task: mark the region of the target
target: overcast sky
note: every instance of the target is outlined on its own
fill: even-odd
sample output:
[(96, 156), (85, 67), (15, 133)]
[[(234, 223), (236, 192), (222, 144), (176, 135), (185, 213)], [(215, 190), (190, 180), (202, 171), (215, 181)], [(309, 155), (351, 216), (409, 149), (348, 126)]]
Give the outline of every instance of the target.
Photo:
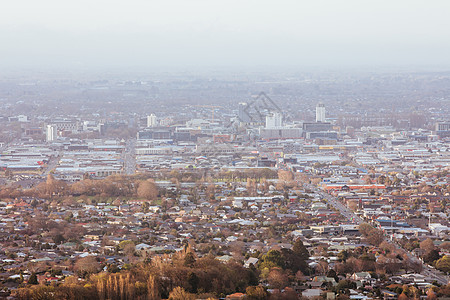
[(379, 0), (375, 1), (355, 0), (281, 0), (277, 1), (251, 0), (229, 0), (225, 1), (201, 0), (12, 0), (0, 2), (0, 67), (130, 67), (179, 66), (183, 68), (202, 66), (254, 67), (259, 66), (314, 66), (417, 65), (450, 66), (450, 0)]

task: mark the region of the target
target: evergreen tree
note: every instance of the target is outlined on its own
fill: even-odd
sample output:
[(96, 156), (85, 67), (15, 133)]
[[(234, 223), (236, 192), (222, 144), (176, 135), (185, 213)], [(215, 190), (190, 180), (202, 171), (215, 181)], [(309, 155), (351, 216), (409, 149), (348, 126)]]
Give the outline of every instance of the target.
[(193, 293), (197, 293), (198, 288), (199, 280), (198, 276), (193, 272), (190, 272), (187, 279), (188, 283), (190, 286), (189, 292)]
[(29, 278), (28, 283), (31, 284), (35, 285), (39, 283), (38, 282), (37, 277), (35, 273), (34, 274), (33, 272)]
[(195, 262), (196, 261), (193, 253), (189, 251), (190, 252), (187, 252), (184, 258), (184, 265), (187, 266), (192, 267)]

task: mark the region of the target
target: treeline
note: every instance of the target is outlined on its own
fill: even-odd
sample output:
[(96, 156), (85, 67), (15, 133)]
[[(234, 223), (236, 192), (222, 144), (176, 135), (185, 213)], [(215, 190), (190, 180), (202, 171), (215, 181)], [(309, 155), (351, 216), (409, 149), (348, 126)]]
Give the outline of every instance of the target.
[[(59, 198), (67, 196), (85, 196), (89, 197), (93, 196), (106, 197), (131, 197), (150, 200), (157, 199), (159, 191), (154, 180), (143, 175), (112, 175), (102, 179), (92, 179), (87, 176), (82, 180), (72, 183), (55, 179), (52, 174), (48, 174), (46, 180), (31, 188), (25, 189), (18, 186), (6, 186), (0, 189), (0, 198), (38, 197), (44, 199)], [(196, 182), (213, 183), (213, 181), (242, 182), (249, 180), (255, 183), (260, 183), (264, 186), (268, 187), (266, 179), (272, 179), (279, 178), (280, 174), (276, 171), (268, 169), (253, 169), (255, 170), (235, 171), (227, 171), (211, 174), (207, 174), (202, 171), (191, 171), (183, 172), (173, 171), (159, 174), (155, 174), (157, 179), (166, 179), (177, 185), (181, 182)]]
[(258, 182), (260, 182), (264, 179), (274, 179), (278, 178), (278, 171), (267, 168), (263, 168), (261, 169), (248, 169), (240, 171), (231, 171), (229, 170), (216, 172), (212, 172), (205, 169), (196, 171), (188, 170), (181, 171), (173, 170), (169, 172), (163, 172), (159, 175), (162, 179), (175, 181), (182, 182), (193, 182), (206, 181), (206, 178), (213, 178), (214, 181), (237, 182), (243, 182), (250, 178), (250, 179), (254, 179)]
[[(27, 286), (18, 290), (16, 296), (20, 299), (153, 299), (189, 299), (193, 294), (202, 299), (213, 298), (223, 298), (227, 295), (237, 292), (263, 294), (268, 298), (269, 294), (263, 289), (257, 287), (261, 280), (269, 283), (270, 286), (279, 289), (295, 285), (304, 273), (308, 274), (312, 272), (306, 262), (309, 257), (309, 253), (301, 241), (297, 240), (292, 249), (271, 250), (266, 254), (254, 254), (259, 258), (259, 262), (245, 269), (240, 262), (233, 260), (224, 263), (216, 259), (214, 255), (207, 255), (200, 258), (195, 255), (189, 244), (184, 250), (171, 255), (166, 255), (150, 257), (134, 265), (129, 265), (121, 270), (98, 260), (93, 256), (81, 258), (75, 263), (74, 272), (84, 280), (79, 282), (75, 277), (66, 278), (64, 284), (48, 286), (43, 285), (33, 286), (38, 282), (29, 280)], [(108, 272), (100, 272), (105, 266)]]
[[(172, 294), (172, 299), (189, 299), (190, 294), (201, 295), (202, 299), (222, 297), (235, 292), (244, 292), (248, 286), (258, 285), (259, 274), (256, 268), (244, 268), (240, 263), (233, 261), (222, 263), (212, 256), (197, 258), (189, 248), (185, 251), (179, 252), (170, 257), (166, 255), (159, 257), (154, 257), (150, 262), (142, 263), (121, 271), (116, 268), (117, 273), (103, 272), (96, 274), (96, 270), (91, 270), (92, 274), (86, 273), (86, 280), (81, 282), (68, 277), (63, 284), (55, 286), (29, 286), (25, 288), (18, 289), (16, 296), (20, 299), (121, 299), (170, 299)], [(186, 298), (174, 298), (174, 296), (181, 294)]]
[(108, 176), (107, 178), (95, 180), (87, 178), (74, 183), (68, 183), (61, 180), (56, 180), (50, 173), (46, 180), (40, 183), (36, 186), (28, 189), (22, 189), (15, 187), (5, 187), (0, 190), (0, 198), (38, 197), (46, 199), (55, 198), (60, 198), (66, 196), (89, 196), (112, 197), (132, 197), (150, 200), (155, 200), (158, 195), (158, 189), (153, 179), (139, 177), (135, 176), (117, 175)]

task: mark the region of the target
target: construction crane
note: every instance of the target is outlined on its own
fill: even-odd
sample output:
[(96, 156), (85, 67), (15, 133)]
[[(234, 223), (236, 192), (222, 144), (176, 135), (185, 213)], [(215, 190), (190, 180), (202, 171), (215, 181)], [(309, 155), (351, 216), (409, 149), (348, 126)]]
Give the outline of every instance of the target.
[(222, 106), (206, 105), (192, 105), (195, 107), (202, 107), (211, 108), (212, 111), (210, 112), (212, 113), (211, 116), (212, 122), (214, 122), (215, 118), (214, 119), (215, 115), (215, 109), (218, 108), (222, 108)]

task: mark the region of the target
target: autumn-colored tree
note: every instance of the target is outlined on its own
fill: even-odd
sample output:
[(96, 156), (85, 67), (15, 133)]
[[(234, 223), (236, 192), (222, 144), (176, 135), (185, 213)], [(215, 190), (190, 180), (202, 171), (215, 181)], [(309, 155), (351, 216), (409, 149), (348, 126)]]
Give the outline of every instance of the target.
[(261, 286), (248, 286), (246, 289), (246, 293), (247, 299), (252, 300), (265, 300), (269, 298), (269, 293)]
[(267, 278), (269, 285), (273, 288), (281, 289), (289, 285), (289, 280), (287, 275), (285, 271), (284, 271), (280, 268), (273, 268), (269, 273)]
[(75, 271), (82, 277), (84, 277), (87, 275), (99, 272), (100, 270), (100, 264), (99, 264), (94, 256), (87, 256), (77, 260), (74, 267)]
[(159, 291), (158, 284), (156, 277), (154, 275), (150, 275), (148, 278), (147, 283), (147, 300), (157, 300), (161, 299)]
[(420, 245), (420, 249), (424, 250), (425, 252), (426, 253), (431, 251), (435, 249), (436, 248), (434, 244), (432, 239), (428, 238), (427, 239), (421, 242)]
[(363, 223), (359, 225), (359, 230), (362, 235), (367, 236), (368, 236), (373, 229), (373, 228), (370, 224), (366, 223)]
[(138, 190), (137, 191), (138, 197), (143, 198), (149, 200), (154, 200), (157, 198), (158, 194), (158, 190), (156, 184), (151, 180), (147, 180), (145, 181), (141, 181), (139, 184)]
[(256, 179), (247, 178), (246, 187), (247, 191), (250, 196), (255, 196), (257, 191), (257, 188)]
[(282, 294), (282, 298), (280, 299), (287, 300), (298, 300), (298, 293), (293, 289), (289, 287), (286, 287), (283, 292)]
[(433, 290), (433, 289), (430, 288), (430, 290), (429, 288), (426, 294), (427, 294), (427, 299), (429, 300), (433, 300), (437, 299), (437, 295), (436, 294)]
[(215, 191), (216, 193), (215, 184), (211, 181), (210, 181), (206, 188), (206, 191), (205, 191), (207, 199), (212, 200), (215, 198)]
[(357, 211), (358, 209), (358, 201), (354, 200), (352, 200), (348, 202), (347, 205), (348, 208), (353, 211)]
[(440, 246), (441, 248), (445, 250), (450, 251), (450, 242), (447, 241), (447, 242), (442, 243)]
[(395, 250), (395, 246), (391, 244), (386, 241), (383, 241), (379, 246), (379, 248), (383, 250), (388, 253), (393, 251)]
[(282, 190), (294, 185), (294, 176), (292, 172), (290, 171), (283, 170), (279, 170), (278, 172), (278, 176), (277, 189)]
[(449, 255), (445, 255), (440, 259), (436, 261), (436, 268), (446, 273), (450, 273), (450, 257)]
[(405, 293), (401, 293), (398, 298), (398, 300), (409, 300), (409, 298)]
[(290, 171), (283, 170), (279, 170), (278, 173), (278, 179), (284, 181), (292, 181), (294, 180), (294, 176), (292, 172)]
[(260, 183), (259, 185), (259, 189), (265, 193), (269, 191), (270, 183), (264, 178), (263, 178)]
[(195, 296), (193, 294), (186, 292), (183, 288), (178, 286), (179, 287), (176, 287), (170, 292), (168, 300), (195, 300)]
[(326, 261), (322, 260), (317, 264), (316, 268), (315, 268), (317, 273), (321, 275), (325, 275), (327, 272), (329, 268), (328, 263)]
[(130, 260), (131, 260), (133, 256), (134, 256), (136, 251), (136, 247), (135, 247), (134, 243), (130, 243), (126, 245), (125, 245), (123, 249), (123, 252), (126, 257)]
[(379, 245), (383, 242), (384, 238), (383, 232), (381, 230), (377, 229), (366, 223), (363, 223), (359, 225), (359, 230), (366, 238), (369, 243), (375, 246)]
[(184, 257), (184, 265), (186, 266), (190, 266), (191, 268), (194, 264), (196, 260), (194, 255), (192, 251), (187, 251)]

